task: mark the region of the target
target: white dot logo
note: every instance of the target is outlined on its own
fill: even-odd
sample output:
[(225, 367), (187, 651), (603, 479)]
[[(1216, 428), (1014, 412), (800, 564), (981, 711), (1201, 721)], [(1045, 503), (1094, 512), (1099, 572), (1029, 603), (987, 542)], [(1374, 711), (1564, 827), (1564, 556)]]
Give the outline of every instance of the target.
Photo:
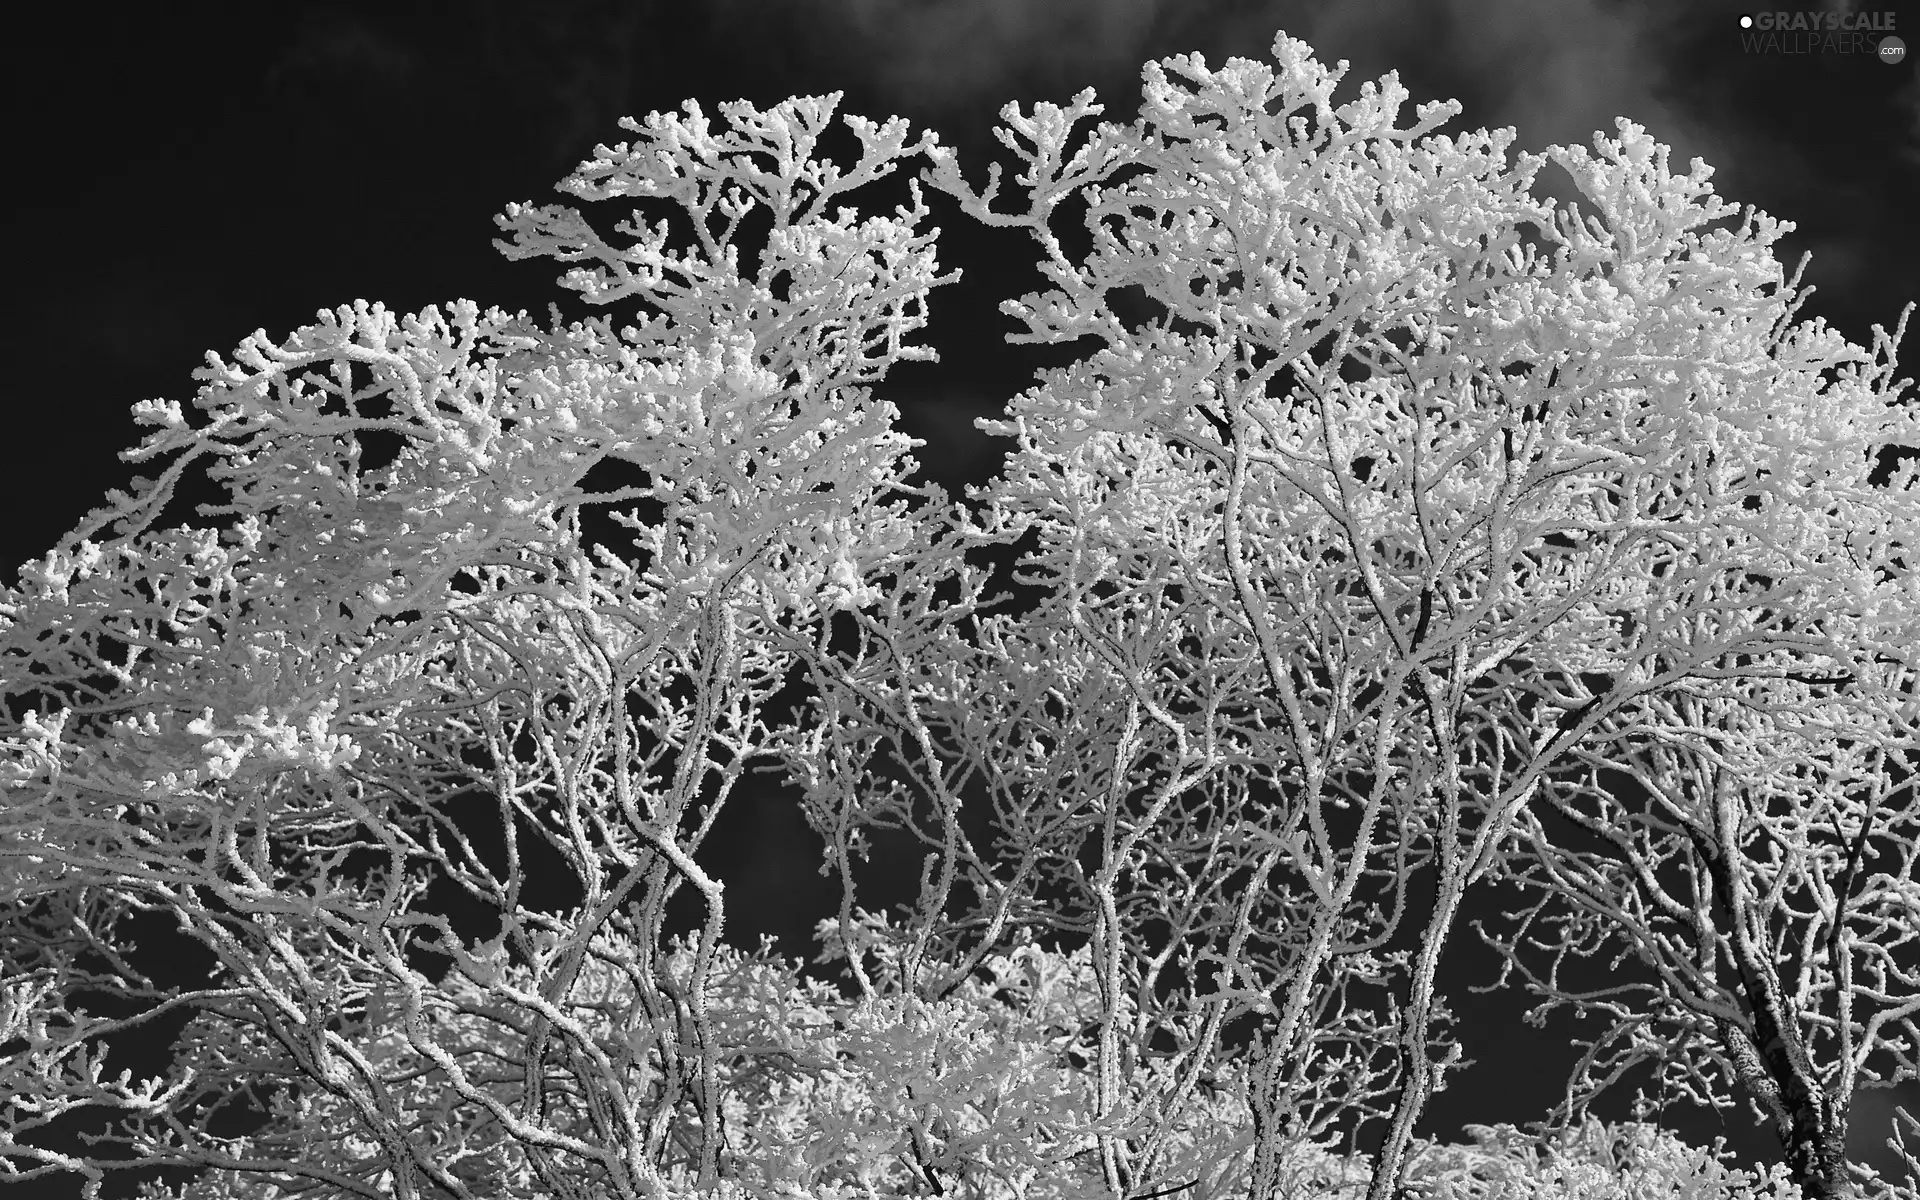
[(1744, 29), (1750, 29), (1754, 24), (1754, 18), (1750, 15), (1743, 14), (1739, 19), (1740, 26)]

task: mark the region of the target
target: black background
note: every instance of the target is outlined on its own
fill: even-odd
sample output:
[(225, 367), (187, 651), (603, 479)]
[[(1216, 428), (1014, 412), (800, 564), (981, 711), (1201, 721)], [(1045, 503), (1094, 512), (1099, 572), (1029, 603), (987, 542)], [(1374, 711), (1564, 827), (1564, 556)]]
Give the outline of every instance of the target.
[[(1920, 90), (1912, 58), (1894, 67), (1863, 57), (1744, 54), (1734, 4), (1396, 0), (1338, 5), (1162, 0), (800, 0), (666, 4), (480, 0), (462, 4), (391, 3), (45, 8), (15, 32), (9, 65), (5, 352), (9, 393), (0, 462), (9, 501), (3, 574), (47, 549), (130, 472), (113, 455), (137, 439), (127, 406), (145, 397), (191, 398), (191, 369), (259, 327), (277, 339), (324, 308), (365, 297), (405, 311), (458, 298), (539, 312), (562, 295), (549, 262), (508, 263), (492, 251), (493, 216), (507, 201), (549, 202), (551, 187), (599, 142), (620, 140), (619, 116), (742, 97), (761, 103), (843, 89), (843, 110), (933, 125), (976, 181), (997, 149), (986, 132), (1004, 101), (1064, 100), (1092, 84), (1115, 119), (1132, 118), (1141, 61), (1190, 50), (1263, 58), (1278, 27), (1353, 65), (1343, 98), (1361, 81), (1397, 68), (1416, 102), (1455, 96), (1466, 106), (1455, 128), (1513, 124), (1524, 149), (1587, 138), (1627, 114), (1675, 147), (1677, 162), (1704, 156), (1722, 194), (1799, 223), (1786, 253), (1813, 252), (1809, 306), (1859, 342), (1920, 292)], [(966, 270), (966, 281), (935, 293), (930, 339), (946, 361), (899, 367), (882, 392), (900, 406), (930, 476), (953, 489), (992, 474), (1002, 448), (971, 428), (1029, 382), (1040, 352), (1002, 345), (997, 302), (1039, 285), (1021, 236), (979, 229), (938, 201), (942, 262)], [(1524, 999), (1471, 996), (1465, 985), (1489, 981), (1494, 961), (1469, 934), (1442, 975), (1475, 1066), (1454, 1075), (1420, 1132), (1453, 1140), (1465, 1123), (1527, 1122), (1554, 1102), (1571, 1059), (1565, 1026), (1523, 1026)], [(816, 873), (818, 843), (787, 793), (765, 787), (733, 800), (708, 864), (729, 883), (729, 940), (744, 946), (771, 932), (788, 955), (811, 955), (810, 926), (837, 903), (837, 883)], [(1888, 1093), (1857, 1098), (1851, 1153), (1887, 1170)], [(1721, 1131), (1714, 1118), (1677, 1108), (1666, 1120), (1699, 1144)], [(1749, 1162), (1771, 1143), (1741, 1117), (1724, 1130)], [(1920, 43), (1920, 15), (1874, 5)], [(1902, 1100), (1920, 1116), (1920, 1088), (1905, 1087)], [(1601, 1113), (1623, 1117), (1625, 1095)]]

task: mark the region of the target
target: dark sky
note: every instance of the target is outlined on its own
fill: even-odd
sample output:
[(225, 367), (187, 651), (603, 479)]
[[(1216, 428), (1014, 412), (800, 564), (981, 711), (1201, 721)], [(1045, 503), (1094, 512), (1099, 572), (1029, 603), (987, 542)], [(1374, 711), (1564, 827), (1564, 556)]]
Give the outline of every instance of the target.
[[(843, 89), (843, 110), (933, 125), (977, 180), (994, 148), (986, 132), (1004, 101), (1062, 100), (1091, 84), (1119, 120), (1133, 116), (1141, 61), (1187, 51), (1263, 58), (1277, 28), (1353, 64), (1346, 88), (1396, 68), (1416, 101), (1454, 97), (1466, 106), (1456, 128), (1515, 125), (1522, 149), (1587, 139), (1622, 114), (1643, 122), (1684, 159), (1705, 157), (1722, 194), (1798, 223), (1788, 254), (1814, 253), (1806, 279), (1820, 289), (1807, 307), (1861, 342), (1920, 291), (1920, 87), (1912, 58), (1891, 67), (1868, 57), (1743, 52), (1736, 4), (1632, 0), (1377, 0), (1347, 4), (1189, 0), (716, 0), (704, 5), (515, 0), (435, 4), (382, 2), (208, 7), (45, 5), (37, 32), (15, 28), (9, 67), (8, 311), (0, 329), (14, 383), (12, 435), (0, 440), (11, 518), (0, 568), (43, 553), (127, 473), (112, 456), (137, 438), (127, 407), (144, 397), (192, 398), (191, 369), (261, 326), (277, 339), (324, 308), (366, 297), (406, 311), (457, 298), (537, 311), (560, 296), (546, 262), (507, 263), (492, 250), (493, 216), (508, 201), (550, 202), (552, 185), (600, 141), (620, 140), (619, 116), (743, 97), (762, 103)], [(936, 294), (932, 338), (948, 362), (903, 367), (887, 387), (915, 435), (940, 439), (929, 470), (948, 485), (985, 481), (1000, 451), (970, 426), (1029, 382), (1033, 352), (1001, 346), (997, 302), (1035, 287), (1027, 244), (1016, 235), (982, 233), (936, 205), (944, 262), (967, 270), (967, 282)], [(1455, 1138), (1462, 1123), (1525, 1122), (1550, 1104), (1567, 1061), (1564, 1038), (1517, 1025), (1518, 1005), (1481, 1000), (1454, 989), (1477, 1066), (1461, 1074), (1422, 1131)], [(791, 888), (794, 912), (831, 897), (808, 863), (777, 859), (770, 833), (741, 848), (736, 869), (766, 898)], [(1884, 1139), (1885, 1105), (1874, 1099), (1857, 1110), (1858, 1148)], [(1920, 44), (1920, 10), (1870, 6)], [(1457, 982), (1485, 982), (1484, 955), (1452, 972)], [(1700, 1142), (1715, 1129), (1681, 1123)]]

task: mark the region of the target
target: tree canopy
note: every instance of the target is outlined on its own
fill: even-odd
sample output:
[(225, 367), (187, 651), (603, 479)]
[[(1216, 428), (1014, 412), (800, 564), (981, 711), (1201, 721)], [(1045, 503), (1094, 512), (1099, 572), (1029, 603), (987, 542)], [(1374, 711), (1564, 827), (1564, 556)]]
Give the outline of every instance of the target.
[[(826, 153), (840, 96), (650, 115), (560, 183), (582, 207), (508, 205), (500, 250), (566, 264), (560, 283), (609, 315), (547, 322), (462, 301), (405, 315), (356, 301), (277, 341), (260, 330), (200, 370), (195, 401), (136, 405), (151, 434), (124, 457), (149, 466), (0, 596), (0, 966), (0, 1166), (20, 1179), (79, 1174), (97, 1185), (118, 1155), (204, 1170), (191, 1196), (752, 1196), (1284, 1194), (1342, 1112), (1388, 1122), (1363, 1182), (1381, 1200), (1413, 1181), (1413, 1124), (1462, 1055), (1434, 979), (1469, 887), (1516, 881), (1541, 897), (1518, 929), (1485, 931), (1543, 997), (1612, 1018), (1539, 1137), (1571, 1136), (1594, 1094), (1651, 1057), (1708, 1104), (1761, 1104), (1781, 1132), (1782, 1175), (1811, 1196), (1855, 1194), (1843, 1147), (1854, 1090), (1919, 1077), (1916, 976), (1895, 953), (1920, 925), (1912, 764), (1920, 597), (1904, 557), (1917, 525), (1914, 415), (1894, 370), (1905, 320), (1864, 347), (1795, 312), (1803, 295), (1773, 253), (1786, 223), (1729, 203), (1632, 121), (1582, 147), (1515, 155), (1511, 131), (1441, 134), (1457, 105), (1418, 106), (1391, 74), (1336, 105), (1341, 74), (1282, 34), (1268, 63), (1183, 56), (1146, 65), (1138, 120), (1104, 123), (1093, 94), (1001, 112), (1016, 175), (975, 184), (933, 133), (842, 115), (858, 152)], [(986, 426), (1013, 446), (1001, 477), (959, 501), (926, 484), (884, 391), (943, 283), (928, 198), (1033, 238), (1047, 290), (1004, 305), (1026, 340), (1074, 348)], [(792, 784), (844, 896), (820, 937), (858, 989), (843, 999), (770, 953), (726, 945), (727, 887), (700, 854), (727, 799), (755, 771)], [(926, 847), (918, 904), (895, 919), (858, 906), (855, 862), (884, 827)], [(1649, 995), (1580, 994), (1528, 961), (1612, 942), (1659, 973)], [(188, 1020), (162, 1077), (103, 1076), (103, 1045), (172, 1013)], [(205, 955), (204, 979), (178, 984), (143, 960), (132, 928), (156, 914)], [(98, 1152), (55, 1150), (39, 1134), (82, 1108), (119, 1117)], [(1721, 1178), (1668, 1142), (1641, 1143), (1669, 1178)], [(1577, 201), (1542, 199), (1535, 178), (1550, 162), (1573, 178)], [(890, 216), (853, 208), (918, 168)], [(480, 933), (428, 900), (437, 887), (484, 917)], [(189, 524), (176, 511), (194, 486), (219, 493)], [(1415, 869), (1435, 873), (1433, 903), (1408, 898)], [(1411, 914), (1418, 950), (1385, 949)]]

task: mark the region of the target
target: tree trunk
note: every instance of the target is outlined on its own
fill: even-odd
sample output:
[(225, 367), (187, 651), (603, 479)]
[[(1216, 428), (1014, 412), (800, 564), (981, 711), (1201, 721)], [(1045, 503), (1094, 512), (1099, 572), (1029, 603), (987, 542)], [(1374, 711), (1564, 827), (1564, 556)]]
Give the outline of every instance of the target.
[(1457, 843), (1459, 819), (1457, 806), (1449, 805), (1441, 833), (1441, 862), (1435, 907), (1424, 934), (1410, 983), (1408, 1001), (1402, 1015), (1402, 1033), (1399, 1046), (1402, 1070), (1399, 1092), (1385, 1138), (1373, 1158), (1367, 1200), (1392, 1200), (1400, 1191), (1405, 1170), (1406, 1153), (1415, 1126), (1433, 1090), (1437, 1069), (1427, 1050), (1434, 999), (1434, 978), (1464, 891), (1464, 871)]
[(1823, 1092), (1788, 1098), (1790, 1125), (1779, 1130), (1787, 1164), (1807, 1200), (1856, 1200), (1860, 1193), (1848, 1171), (1845, 1149), (1847, 1129), (1847, 1105), (1835, 1102)]
[(1742, 992), (1750, 1007), (1752, 1032), (1722, 1021), (1719, 1028), (1741, 1084), (1772, 1112), (1788, 1169), (1808, 1200), (1854, 1200), (1859, 1194), (1846, 1168), (1845, 1147), (1850, 1096), (1835, 1098), (1825, 1089), (1800, 1037), (1771, 952), (1753, 934), (1745, 917), (1751, 901), (1724, 847), (1739, 845), (1732, 806), (1720, 803), (1715, 810), (1717, 842), (1694, 834), (1694, 841), (1714, 885), (1715, 897), (1730, 928), (1734, 962)]

